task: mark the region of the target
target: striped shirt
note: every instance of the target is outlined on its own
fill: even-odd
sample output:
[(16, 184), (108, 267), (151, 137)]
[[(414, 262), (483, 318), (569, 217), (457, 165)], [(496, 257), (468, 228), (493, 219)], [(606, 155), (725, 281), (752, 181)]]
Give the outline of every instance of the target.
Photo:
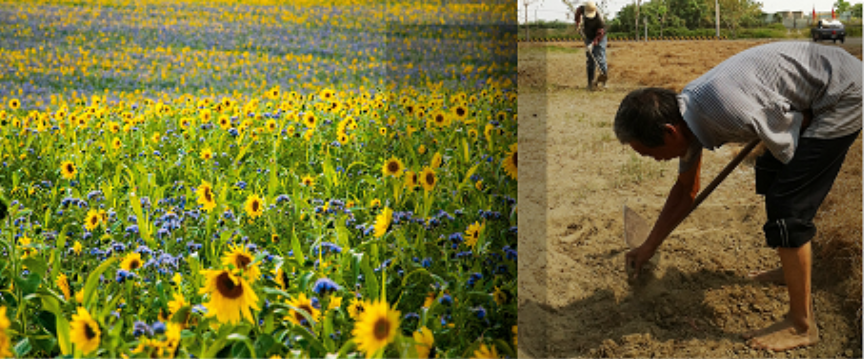
[[(792, 159), (800, 136), (811, 138), (830, 139), (849, 135), (862, 128), (862, 62), (841, 48), (802, 42), (776, 42), (747, 49), (726, 60), (687, 85), (678, 96), (679, 108), (686, 123), (701, 145), (693, 147), (681, 160), (678, 171), (685, 172), (697, 157), (693, 151), (701, 151), (701, 147), (712, 150), (726, 143), (744, 143), (759, 138), (779, 161), (787, 163)], [(803, 119), (802, 111), (812, 109), (813, 118), (809, 127), (800, 135), (800, 130)]]

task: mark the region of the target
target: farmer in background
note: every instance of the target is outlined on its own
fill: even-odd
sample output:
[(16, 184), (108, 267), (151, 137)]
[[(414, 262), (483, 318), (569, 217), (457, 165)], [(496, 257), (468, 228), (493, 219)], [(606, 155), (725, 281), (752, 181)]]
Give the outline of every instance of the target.
[[(595, 58), (601, 68), (601, 73), (597, 80), (598, 84), (602, 83), (602, 87), (606, 88), (607, 72), (607, 67), (605, 54), (606, 50), (607, 42), (605, 34), (605, 23), (597, 9), (596, 5), (593, 1), (589, 1), (584, 5), (578, 7), (575, 14), (575, 19), (577, 30), (580, 28), (580, 25), (584, 26), (583, 39), (586, 47), (588, 86), (588, 90), (594, 90), (594, 76), (596, 71)], [(594, 59), (590, 56), (593, 54)]]
[(748, 49), (726, 60), (686, 86), (679, 95), (667, 89), (645, 88), (633, 91), (623, 100), (616, 115), (614, 127), (618, 139), (642, 155), (661, 160), (680, 158), (678, 177), (652, 230), (643, 245), (626, 254), (627, 265), (635, 267), (635, 274), (652, 257), (676, 224), (686, 216), (699, 190), (702, 147), (712, 150), (726, 143), (744, 143), (758, 138), (768, 150), (757, 160), (755, 168), (756, 192), (765, 198), (767, 220), (763, 227), (767, 245), (777, 249), (782, 268), (750, 274), (753, 279), (785, 284), (790, 298), (790, 309), (785, 319), (767, 328), (743, 335), (751, 347), (777, 351), (815, 344), (819, 339), (811, 301), (811, 240), (817, 232), (812, 219), (832, 186), (849, 148), (862, 129), (862, 62), (840, 48), (801, 42), (777, 42)]

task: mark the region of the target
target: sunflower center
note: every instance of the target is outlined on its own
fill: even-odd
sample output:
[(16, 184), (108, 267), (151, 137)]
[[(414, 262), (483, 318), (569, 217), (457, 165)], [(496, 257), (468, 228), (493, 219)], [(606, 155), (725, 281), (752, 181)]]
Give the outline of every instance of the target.
[(512, 156), (513, 163), (514, 167), (518, 167), (517, 162), (518, 156), (516, 151), (515, 150)]
[[(296, 311), (294, 312), (295, 318), (298, 322), (302, 322), (306, 320), (306, 319), (300, 312)], [(311, 314), (313, 312), (313, 308), (309, 305), (301, 305), (297, 307)]]
[(94, 216), (92, 216), (90, 221), (92, 226), (94, 226), (98, 224), (98, 217)]
[(66, 166), (66, 170), (69, 174), (70, 173), (74, 172), (74, 168), (71, 164), (67, 164)]
[(435, 117), (435, 121), (439, 123), (443, 122), (444, 121), (444, 117), (441, 115), (439, 115)]
[(211, 202), (212, 200), (212, 196), (211, 192), (209, 188), (205, 188), (204, 193), (204, 197), (206, 201)]
[(250, 262), (251, 264), (251, 260), (252, 259), (247, 256), (243, 255), (240, 255), (236, 257), (236, 264), (238, 268), (245, 269)]
[(135, 259), (129, 262), (129, 268), (133, 270), (139, 268), (141, 264), (141, 263), (139, 260)]
[(465, 114), (465, 110), (464, 109), (460, 107), (459, 109), (458, 107), (456, 111), (458, 116), (463, 116)]
[(216, 281), (216, 285), (217, 289), (221, 295), (229, 299), (234, 299), (238, 298), (243, 295), (243, 289), (242, 285), (238, 285), (234, 283), (230, 276), (227, 272), (223, 272), (217, 277)]
[(259, 209), (259, 202), (257, 201), (253, 201), (251, 206), (253, 211), (253, 212), (257, 212)]
[(398, 172), (399, 168), (399, 164), (395, 161), (392, 161), (388, 163), (388, 170), (390, 173), (394, 173)]
[(386, 340), (390, 333), (390, 329), (391, 325), (387, 318), (379, 318), (374, 325), (374, 335), (376, 339), (381, 341)]
[(427, 173), (425, 177), (425, 180), (427, 184), (432, 185), (435, 183), (435, 178), (434, 174), (430, 173)]
[(96, 333), (93, 329), (90, 324), (85, 324), (84, 329), (85, 335), (88, 340), (91, 340), (95, 338), (96, 337)]

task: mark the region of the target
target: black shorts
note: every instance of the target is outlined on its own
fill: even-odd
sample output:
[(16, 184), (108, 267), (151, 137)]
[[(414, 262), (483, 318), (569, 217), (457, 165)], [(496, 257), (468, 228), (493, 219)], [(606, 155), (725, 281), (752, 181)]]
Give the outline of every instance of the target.
[(849, 148), (861, 131), (840, 138), (830, 139), (800, 138), (793, 159), (785, 165), (767, 151), (757, 159), (755, 168), (756, 180), (756, 192), (765, 197), (767, 221), (763, 228), (768, 246), (772, 247), (797, 248), (809, 242), (816, 233), (816, 228), (812, 221), (818, 209), (830, 190), (839, 172)]

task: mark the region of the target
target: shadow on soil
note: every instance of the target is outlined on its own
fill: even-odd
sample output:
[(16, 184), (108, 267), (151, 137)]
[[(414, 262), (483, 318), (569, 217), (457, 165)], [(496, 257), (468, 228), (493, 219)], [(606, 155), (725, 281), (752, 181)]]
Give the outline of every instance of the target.
[[(698, 340), (707, 343), (728, 342), (724, 347), (745, 345), (740, 332), (730, 332), (723, 329), (725, 323), (738, 320), (730, 317), (744, 317), (735, 313), (767, 313), (769, 305), (778, 298), (764, 298), (755, 301), (748, 293), (761, 292), (760, 288), (775, 285), (753, 281), (730, 271), (713, 271), (703, 270), (693, 273), (685, 273), (675, 268), (666, 268), (659, 278), (654, 272), (632, 284), (630, 293), (616, 300), (615, 294), (609, 289), (600, 290), (585, 298), (558, 308), (530, 301), (520, 307), (520, 315), (531, 319), (532, 325), (526, 326), (526, 333), (536, 333), (539, 338), (520, 341), (527, 353), (534, 357), (654, 357), (682, 356), (681, 350), (688, 346), (687, 341)], [(707, 297), (705, 293), (722, 288), (741, 294), (723, 303), (717, 303)], [(818, 275), (820, 268), (815, 268), (814, 291), (830, 290), (833, 281), (825, 275)], [(726, 356), (713, 350), (718, 348), (705, 348), (704, 356)], [(787, 305), (784, 288), (782, 306)], [(855, 325), (854, 318), (848, 318), (849, 325)], [(547, 332), (547, 328), (557, 328), (556, 332)]]

